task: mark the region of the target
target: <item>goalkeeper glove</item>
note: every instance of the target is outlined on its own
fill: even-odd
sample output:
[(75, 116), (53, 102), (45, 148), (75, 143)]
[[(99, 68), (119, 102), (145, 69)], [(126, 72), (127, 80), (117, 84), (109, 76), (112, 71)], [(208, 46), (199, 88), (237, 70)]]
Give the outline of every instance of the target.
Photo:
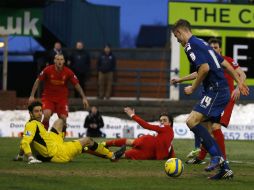
[(42, 163), (42, 161), (38, 160), (32, 156), (29, 156), (28, 159), (28, 164), (33, 164)]

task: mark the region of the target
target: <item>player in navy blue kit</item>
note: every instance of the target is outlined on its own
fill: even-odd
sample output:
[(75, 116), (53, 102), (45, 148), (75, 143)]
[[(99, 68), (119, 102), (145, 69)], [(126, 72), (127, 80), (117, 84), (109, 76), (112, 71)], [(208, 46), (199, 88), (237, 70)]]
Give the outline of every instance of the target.
[(184, 48), (186, 54), (191, 64), (196, 68), (197, 74), (196, 78), (192, 84), (184, 88), (184, 93), (187, 95), (191, 95), (198, 87), (202, 82), (203, 89), (202, 96), (199, 102), (197, 103), (187, 119), (186, 124), (195, 135), (201, 139), (203, 145), (211, 156), (210, 165), (204, 169), (207, 171), (211, 171), (219, 167), (220, 169), (218, 173), (208, 178), (212, 179), (228, 179), (233, 177), (233, 172), (224, 160), (221, 152), (217, 144), (205, 127), (200, 124), (203, 121), (208, 119), (212, 122), (218, 122), (222, 113), (230, 98), (230, 94), (227, 82), (224, 75), (222, 66), (227, 69), (229, 73), (237, 83), (242, 94), (247, 96), (249, 92), (248, 86), (244, 85), (237, 74), (229, 63), (225, 60), (210, 47), (208, 43), (192, 35), (190, 23), (186, 20), (180, 19), (174, 25), (172, 29), (174, 35)]

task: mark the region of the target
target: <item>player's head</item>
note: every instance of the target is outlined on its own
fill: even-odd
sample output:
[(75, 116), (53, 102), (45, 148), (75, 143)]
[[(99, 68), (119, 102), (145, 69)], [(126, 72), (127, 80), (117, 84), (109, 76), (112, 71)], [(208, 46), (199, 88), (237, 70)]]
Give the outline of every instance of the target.
[(162, 125), (171, 125), (169, 126), (173, 127), (173, 117), (169, 114), (165, 112), (164, 112), (160, 114), (159, 119), (159, 120)]
[(41, 121), (42, 117), (42, 103), (38, 101), (35, 101), (31, 103), (28, 107), (29, 112), (31, 119), (34, 119), (38, 121)]
[(57, 69), (62, 69), (64, 65), (65, 61), (65, 59), (63, 55), (64, 54), (57, 54), (56, 56), (55, 54), (54, 62)]
[(208, 41), (209, 45), (219, 54), (221, 54), (221, 40), (217, 38), (210, 38)]
[(188, 41), (188, 40), (192, 35), (191, 31), (191, 27), (190, 23), (186, 20), (182, 19), (180, 19), (173, 25), (172, 30), (172, 31), (174, 35), (177, 39), (178, 42), (184, 47)]

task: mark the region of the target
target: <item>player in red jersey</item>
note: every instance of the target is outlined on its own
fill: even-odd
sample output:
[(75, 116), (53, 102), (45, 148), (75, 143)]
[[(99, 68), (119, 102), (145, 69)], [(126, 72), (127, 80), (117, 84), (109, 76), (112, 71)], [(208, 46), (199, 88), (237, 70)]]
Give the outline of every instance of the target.
[[(240, 99), (240, 92), (238, 88), (239, 87), (234, 88), (234, 80), (225, 70), (224, 75), (227, 80), (228, 84), (230, 90), (231, 98), (229, 102), (225, 108), (224, 111), (221, 116), (220, 123), (215, 123), (212, 125), (209, 121), (207, 124), (208, 128), (210, 128), (215, 139), (218, 144), (223, 155), (225, 160), (226, 160), (226, 152), (225, 147), (224, 136), (221, 130), (221, 126), (227, 127), (230, 121), (231, 116), (234, 105), (236, 100)], [(238, 63), (234, 61), (231, 57), (223, 56), (224, 59), (227, 60), (238, 74), (239, 75), (241, 80), (245, 81), (246, 77), (245, 73), (242, 71)], [(201, 150), (198, 155), (198, 156), (193, 158), (193, 159), (188, 160), (187, 163), (193, 164), (198, 164), (202, 162), (206, 156), (207, 152), (204, 147), (201, 146)], [(215, 38), (211, 38), (208, 42), (211, 47), (219, 54), (221, 54), (221, 42), (219, 39)]]
[(62, 119), (66, 122), (66, 119), (68, 115), (68, 82), (72, 82), (71, 83), (79, 93), (81, 95), (83, 104), (85, 109), (89, 107), (89, 104), (76, 76), (68, 67), (64, 66), (65, 61), (63, 55), (56, 55), (54, 61), (54, 65), (50, 65), (43, 69), (43, 70), (39, 75), (34, 84), (32, 88), (31, 94), (29, 98), (29, 104), (35, 100), (35, 93), (38, 88), (41, 81), (44, 81), (44, 88), (42, 96), (43, 110), (44, 117), (42, 122), (47, 130), (49, 126), (49, 120), (53, 113), (57, 113), (58, 117)]
[(127, 107), (124, 110), (128, 116), (138, 123), (141, 126), (146, 129), (158, 132), (157, 136), (148, 135), (144, 135), (138, 138), (134, 139), (129, 139), (123, 138), (107, 141), (105, 142), (105, 146), (118, 146), (120, 147), (124, 145), (131, 146), (132, 148), (126, 151), (123, 157), (127, 159), (138, 160), (160, 160), (167, 159), (171, 157), (176, 157), (173, 149), (172, 142), (174, 137), (173, 126), (173, 118), (166, 113), (162, 113), (159, 118), (160, 122), (160, 125), (153, 125), (149, 124), (138, 116), (135, 113), (134, 109)]

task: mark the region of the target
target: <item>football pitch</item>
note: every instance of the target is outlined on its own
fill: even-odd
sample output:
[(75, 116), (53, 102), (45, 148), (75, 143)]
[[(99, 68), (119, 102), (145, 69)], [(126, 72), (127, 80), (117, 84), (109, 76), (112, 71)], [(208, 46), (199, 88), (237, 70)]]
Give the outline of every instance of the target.
[[(206, 165), (185, 165), (183, 174), (177, 178), (168, 177), (164, 172), (164, 165), (165, 161), (143, 161), (121, 160), (117, 162), (111, 162), (108, 160), (85, 154), (78, 156), (73, 162), (66, 164), (60, 164), (46, 163), (34, 165), (29, 165), (25, 162), (15, 162), (11, 160), (18, 153), (19, 138), (0, 138), (0, 189), (5, 190), (80, 190), (104, 190), (108, 189), (123, 190), (145, 190), (156, 189), (161, 190), (165, 189), (194, 190), (254, 190), (254, 141), (226, 141), (227, 152), (231, 167), (235, 174), (234, 179), (230, 180), (212, 181), (206, 178), (213, 173), (208, 173), (203, 170)], [(184, 161), (186, 155), (193, 147), (193, 140), (174, 140), (174, 145), (177, 157)], [(101, 141), (104, 139), (96, 139), (96, 141)]]

